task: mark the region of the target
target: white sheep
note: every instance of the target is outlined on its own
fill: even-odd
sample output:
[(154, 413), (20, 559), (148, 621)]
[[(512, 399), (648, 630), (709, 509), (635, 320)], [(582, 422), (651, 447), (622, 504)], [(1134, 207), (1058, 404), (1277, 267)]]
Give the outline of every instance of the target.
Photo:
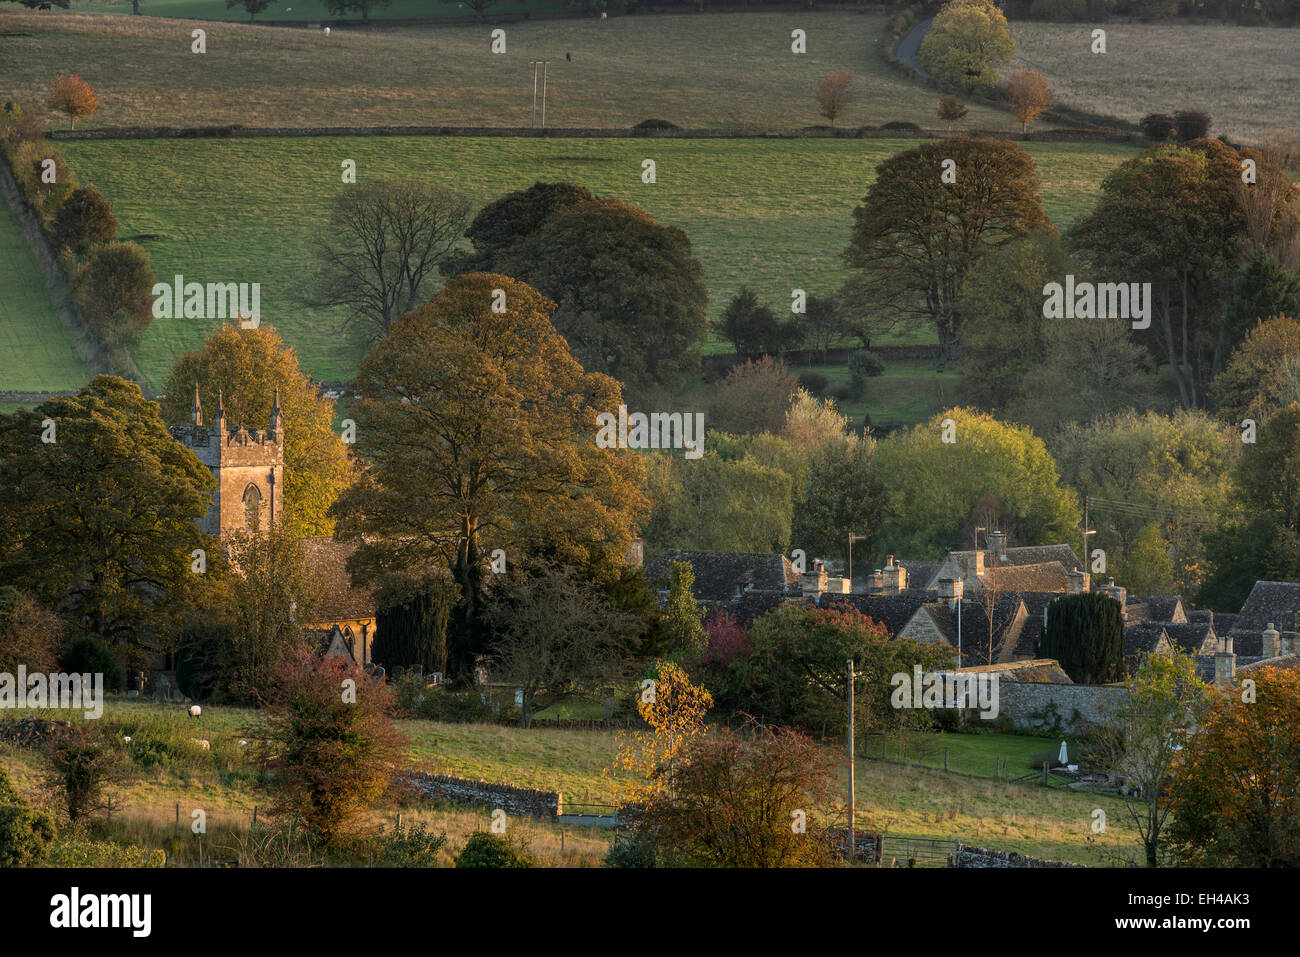
[(210, 741), (205, 739), (190, 739), (195, 743), (199, 745), (203, 750), (210, 750)]
[(191, 717), (197, 717), (201, 715), (202, 711), (201, 707), (196, 704), (190, 706), (188, 712)]

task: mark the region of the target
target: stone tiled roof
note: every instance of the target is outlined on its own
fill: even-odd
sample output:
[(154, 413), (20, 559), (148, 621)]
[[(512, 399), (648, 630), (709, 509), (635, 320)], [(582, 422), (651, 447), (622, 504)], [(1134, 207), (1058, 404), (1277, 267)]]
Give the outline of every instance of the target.
[(672, 562), (687, 562), (693, 567), (695, 578), (693, 593), (698, 602), (728, 603), (738, 594), (750, 589), (775, 592), (784, 595), (787, 591), (786, 561), (783, 555), (775, 553), (729, 553), (712, 551), (670, 550), (655, 558), (647, 567), (646, 574), (651, 581), (666, 579)]
[(1068, 581), (1067, 571), (1059, 561), (1017, 565), (1002, 565), (986, 569), (980, 580), (982, 587), (1017, 592), (1054, 592), (1060, 594), (1065, 592)]
[(1033, 683), (1074, 684), (1072, 680), (1055, 659), (1033, 659), (1035, 660), (1002, 663), (988, 666), (969, 667), (962, 669), (962, 673), (990, 673), (997, 674), (1000, 681), (1010, 682)]
[(724, 605), (739, 625), (747, 628), (756, 620), (787, 601), (787, 597), (777, 592), (752, 590)]
[(1195, 659), (1195, 665), (1197, 677), (1203, 681), (1209, 683), (1213, 682), (1215, 675), (1215, 655), (1197, 655)]
[(1222, 635), (1229, 634), (1235, 626), (1240, 617), (1237, 613), (1231, 613), (1213, 612), (1213, 622), (1217, 634)]
[[(1022, 565), (1033, 565), (1051, 562), (1059, 562), (1066, 571), (1083, 571), (1083, 566), (1070, 545), (1064, 544), (1053, 545), (1013, 547), (1005, 549), (1005, 556), (1001, 564)], [(986, 550), (986, 564), (988, 564), (988, 554)]]
[(1016, 655), (1036, 655), (1036, 645), (1042, 634), (1045, 624), (1044, 613), (1050, 602), (1061, 596), (1056, 592), (1016, 592), (1025, 604), (1027, 616), (1015, 650)]
[(1277, 657), (1252, 660), (1245, 664), (1241, 663), (1242, 659), (1238, 658), (1237, 674), (1248, 674), (1266, 668), (1272, 667), (1292, 671), (1300, 670), (1300, 655), (1289, 654)]
[(337, 541), (331, 538), (318, 537), (302, 539), (307, 575), (319, 589), (323, 606), (314, 617), (317, 622), (329, 622), (373, 618), (376, 614), (374, 597), (370, 590), (354, 586), (345, 565), (357, 546), (353, 543)]
[(907, 572), (909, 588), (917, 590), (925, 590), (930, 587), (942, 564), (941, 562), (918, 562), (896, 559), (896, 564), (903, 566)]
[[(1018, 646), (1019, 634), (1012, 624), (1016, 616), (1024, 606), (1018, 595), (1010, 593), (1000, 596), (993, 610), (993, 630), (996, 643), (1003, 647), (994, 649), (995, 661), (988, 661), (989, 617), (982, 603), (972, 600), (963, 600), (961, 610), (961, 637), (964, 667), (997, 664), (996, 656)], [(944, 601), (925, 605), (923, 611), (929, 615), (944, 638), (955, 648), (958, 642), (956, 615)]]
[(928, 593), (909, 590), (895, 595), (839, 595), (827, 593), (819, 598), (820, 607), (837, 608), (854, 607), (863, 614), (884, 625), (891, 635), (897, 635), (923, 605), (932, 600)]
[(1124, 629), (1124, 653), (1130, 672), (1134, 670), (1141, 656), (1155, 651), (1160, 641), (1166, 634), (1164, 624), (1157, 622), (1140, 622), (1126, 625)]
[[(1142, 597), (1128, 596), (1126, 600), (1126, 609), (1129, 621), (1143, 620), (1159, 622), (1169, 622), (1180, 623), (1186, 619), (1185, 611), (1182, 606), (1181, 596), (1152, 596)], [(1141, 617), (1134, 618), (1135, 613)]]
[(1279, 632), (1296, 630), (1297, 615), (1300, 611), (1300, 583), (1256, 581), (1236, 621), (1232, 623), (1230, 631), (1234, 639), (1235, 650), (1238, 654), (1257, 655), (1262, 653), (1262, 632), (1271, 622)]
[[(1165, 622), (1163, 626), (1165, 632), (1172, 644), (1184, 652), (1196, 654), (1200, 652), (1208, 639), (1217, 639), (1213, 626), (1205, 622), (1171, 623)], [(1218, 648), (1216, 640), (1214, 647)]]

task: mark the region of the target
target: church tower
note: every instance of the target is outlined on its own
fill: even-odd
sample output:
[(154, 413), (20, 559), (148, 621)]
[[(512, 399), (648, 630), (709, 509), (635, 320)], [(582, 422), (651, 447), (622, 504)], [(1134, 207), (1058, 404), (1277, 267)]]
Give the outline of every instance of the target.
[(249, 431), (242, 423), (237, 427), (227, 426), (223, 396), (219, 392), (216, 422), (205, 427), (198, 386), (196, 382), (190, 425), (170, 427), (172, 437), (191, 450), (213, 472), (217, 485), (209, 511), (200, 524), (200, 530), (223, 538), (238, 530), (267, 530), (281, 521), (284, 456), (284, 435), (278, 388), (275, 392), (268, 430)]

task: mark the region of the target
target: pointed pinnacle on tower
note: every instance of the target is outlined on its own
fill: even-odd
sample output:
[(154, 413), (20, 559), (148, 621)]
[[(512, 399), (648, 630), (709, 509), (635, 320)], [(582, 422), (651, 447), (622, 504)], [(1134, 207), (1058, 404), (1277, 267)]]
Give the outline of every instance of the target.
[(191, 417), (192, 425), (197, 427), (203, 425), (201, 403), (199, 392), (199, 385), (196, 380), (194, 387), (194, 396)]

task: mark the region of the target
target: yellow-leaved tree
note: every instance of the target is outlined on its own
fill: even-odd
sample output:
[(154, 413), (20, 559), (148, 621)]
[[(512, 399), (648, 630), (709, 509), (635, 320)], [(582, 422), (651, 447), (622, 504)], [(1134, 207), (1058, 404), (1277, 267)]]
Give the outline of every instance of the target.
[(706, 732), (704, 717), (713, 704), (712, 695), (701, 686), (693, 684), (681, 668), (670, 662), (659, 662), (656, 678), (643, 680), (637, 709), (649, 729), (624, 736), (612, 770), (626, 773), (628, 777), (619, 781), (620, 803), (644, 806), (670, 787), (674, 762), (689, 745)]
[(1004, 14), (992, 0), (950, 0), (938, 14), (919, 47), (916, 62), (941, 82), (969, 92), (989, 91), (998, 84), (999, 77), (996, 67), (1009, 61), (1015, 51), (1015, 42)]

